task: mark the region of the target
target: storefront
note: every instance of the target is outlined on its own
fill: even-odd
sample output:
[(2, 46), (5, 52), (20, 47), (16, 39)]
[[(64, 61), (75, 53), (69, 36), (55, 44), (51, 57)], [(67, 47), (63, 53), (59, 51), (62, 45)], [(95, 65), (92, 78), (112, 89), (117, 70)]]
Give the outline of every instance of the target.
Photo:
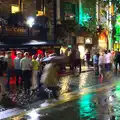
[(49, 40), (47, 40), (46, 35), (47, 37), (46, 32), (47, 34), (46, 29), (42, 28), (34, 27), (33, 28), (23, 27), (15, 26), (17, 27), (11, 26), (0, 26), (0, 50), (4, 51), (11, 50), (16, 51), (20, 50), (25, 52), (26, 51), (30, 52), (31, 54), (35, 54), (41, 51), (43, 51), (40, 53), (44, 53), (46, 51), (51, 52), (49, 53), (53, 52), (57, 53), (58, 56), (60, 53), (60, 49), (61, 45), (60, 44), (56, 44), (55, 41)]
[(108, 48), (108, 31), (106, 30), (104, 30), (100, 33), (98, 41), (98, 45), (100, 49), (104, 49)]
[(84, 57), (87, 49), (89, 52), (92, 47), (92, 45), (93, 41), (91, 37), (84, 37), (78, 36), (76, 41), (76, 45), (77, 45), (79, 50), (81, 54), (81, 59), (84, 59)]

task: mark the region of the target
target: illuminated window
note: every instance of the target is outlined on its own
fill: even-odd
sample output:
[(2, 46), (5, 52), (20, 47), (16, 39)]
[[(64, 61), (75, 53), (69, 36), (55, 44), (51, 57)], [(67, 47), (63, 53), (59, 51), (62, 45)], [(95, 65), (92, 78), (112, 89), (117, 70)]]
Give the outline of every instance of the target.
[(11, 5), (11, 13), (16, 13), (20, 11), (20, 9), (18, 5)]

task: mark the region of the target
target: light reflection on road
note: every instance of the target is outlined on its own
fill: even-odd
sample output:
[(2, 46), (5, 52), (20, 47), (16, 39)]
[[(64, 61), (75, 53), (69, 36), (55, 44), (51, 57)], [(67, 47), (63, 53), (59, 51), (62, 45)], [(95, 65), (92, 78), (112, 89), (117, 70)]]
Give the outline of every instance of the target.
[[(120, 120), (120, 84), (118, 84), (114, 87), (110, 87), (104, 88), (106, 89), (93, 94), (86, 91), (91, 91), (91, 89), (89, 88), (82, 89), (80, 93), (79, 92), (80, 97), (75, 100), (75, 99), (70, 102), (64, 103), (55, 107), (50, 108), (42, 110), (39, 110), (38, 115), (40, 115), (36, 120), (58, 120)], [(70, 81), (75, 82), (73, 78), (70, 76), (67, 77), (65, 77), (61, 82), (62, 88), (60, 92), (62, 94), (64, 93), (63, 97), (64, 97), (65, 100), (70, 98), (73, 97), (72, 94), (65, 93), (70, 89), (69, 88)], [(85, 74), (85, 77), (78, 77), (78, 82), (74, 84), (77, 85), (74, 87), (79, 87), (79, 90), (82, 85), (85, 86), (92, 83), (88, 82), (91, 80), (84, 82), (89, 78), (89, 74), (87, 77)], [(26, 120), (30, 119), (28, 116)], [(92, 81), (95, 82), (95, 81), (96, 80)], [(95, 87), (96, 89), (98, 88), (96, 87)], [(84, 94), (87, 93), (89, 94)], [(17, 120), (16, 118), (15, 120)], [(18, 120), (20, 120), (19, 118)]]
[[(118, 85), (114, 88), (110, 89), (109, 88), (103, 91), (96, 93), (93, 94), (93, 93), (86, 94), (81, 96), (77, 99), (70, 102), (65, 103), (51, 108), (51, 107), (47, 109), (41, 110), (35, 112), (34, 110), (28, 114), (27, 113), (24, 117), (26, 118), (25, 120), (61, 120), (120, 120), (120, 85)], [(65, 97), (67, 98), (66, 99), (72, 96), (69, 95)], [(16, 118), (15, 120), (17, 120)], [(19, 118), (18, 120), (20, 120)], [(27, 117), (26, 116), (27, 114)]]

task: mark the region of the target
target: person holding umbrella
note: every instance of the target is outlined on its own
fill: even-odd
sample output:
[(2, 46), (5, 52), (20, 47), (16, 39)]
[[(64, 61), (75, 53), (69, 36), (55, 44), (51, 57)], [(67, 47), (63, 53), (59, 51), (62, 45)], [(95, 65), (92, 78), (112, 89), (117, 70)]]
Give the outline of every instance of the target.
[(45, 65), (42, 76), (41, 77), (41, 83), (42, 83), (50, 90), (51, 90), (55, 101), (56, 100), (58, 99), (58, 93), (57, 95), (58, 89), (58, 85), (57, 87), (58, 82), (57, 78), (57, 74), (59, 70), (58, 64), (57, 64), (51, 60), (50, 62), (49, 60), (49, 63)]

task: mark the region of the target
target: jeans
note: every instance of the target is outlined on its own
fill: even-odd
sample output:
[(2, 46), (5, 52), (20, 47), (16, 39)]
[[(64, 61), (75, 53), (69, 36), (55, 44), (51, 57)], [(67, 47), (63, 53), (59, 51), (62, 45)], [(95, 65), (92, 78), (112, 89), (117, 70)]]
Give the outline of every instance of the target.
[(16, 82), (16, 86), (19, 87), (19, 81), (21, 78), (21, 82), (20, 84), (22, 87), (22, 81), (23, 83), (22, 76), (22, 70), (17, 69), (15, 70)]
[(30, 78), (31, 80), (31, 71), (29, 70), (23, 70), (22, 73), (23, 78), (24, 82), (24, 87), (25, 91), (30, 89), (31, 83)]
[(111, 69), (111, 63), (106, 63), (105, 66), (106, 71), (110, 71)]

